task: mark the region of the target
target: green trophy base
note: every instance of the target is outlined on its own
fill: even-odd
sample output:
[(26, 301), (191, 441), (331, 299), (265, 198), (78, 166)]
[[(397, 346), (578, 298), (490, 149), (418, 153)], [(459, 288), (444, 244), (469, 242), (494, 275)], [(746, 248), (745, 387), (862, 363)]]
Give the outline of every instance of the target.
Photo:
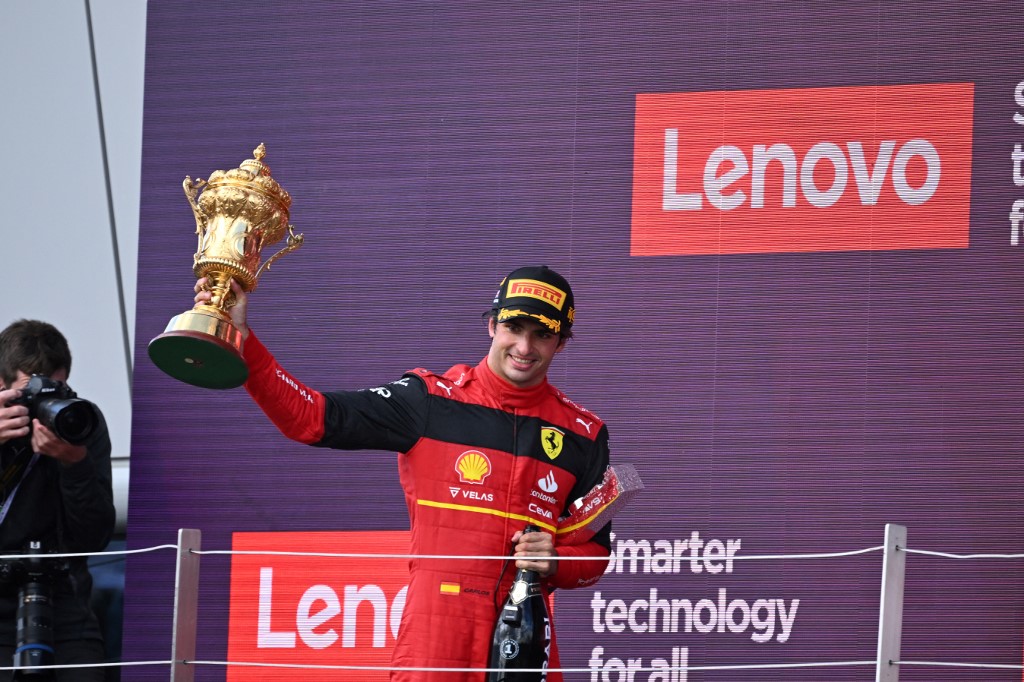
[(228, 319), (199, 310), (190, 310), (171, 319), (164, 333), (152, 339), (148, 346), (148, 354), (155, 365), (171, 377), (194, 386), (213, 389), (229, 389), (243, 385), (248, 377), (248, 370), (241, 353), (243, 339), (241, 333)]

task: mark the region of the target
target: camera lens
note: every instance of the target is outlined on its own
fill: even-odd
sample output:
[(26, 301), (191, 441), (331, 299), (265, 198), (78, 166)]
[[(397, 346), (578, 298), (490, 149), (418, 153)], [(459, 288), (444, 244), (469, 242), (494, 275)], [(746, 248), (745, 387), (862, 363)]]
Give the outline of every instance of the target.
[(38, 417), (43, 424), (52, 430), (60, 438), (70, 443), (78, 445), (83, 444), (95, 430), (98, 421), (95, 410), (88, 401), (79, 399), (52, 399), (42, 401), (38, 408)]
[(14, 680), (53, 680), (53, 671), (36, 667), (53, 665), (55, 661), (53, 621), (53, 611), (50, 586), (44, 582), (30, 580), (20, 587), (18, 596), (17, 619), (17, 645), (13, 659), (13, 665), (29, 669), (15, 672)]

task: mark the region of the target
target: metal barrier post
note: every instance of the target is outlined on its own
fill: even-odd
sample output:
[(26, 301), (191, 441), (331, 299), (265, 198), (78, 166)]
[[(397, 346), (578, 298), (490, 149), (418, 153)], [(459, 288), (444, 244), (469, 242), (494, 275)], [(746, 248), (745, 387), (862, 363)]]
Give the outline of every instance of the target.
[(881, 589), (879, 632), (877, 649), (876, 682), (899, 682), (899, 666), (893, 662), (900, 659), (906, 557), (907, 527), (895, 524), (886, 524)]
[(185, 662), (195, 660), (200, 556), (192, 551), (201, 549), (201, 531), (194, 529), (179, 529), (173, 617), (171, 682), (193, 682), (195, 667)]

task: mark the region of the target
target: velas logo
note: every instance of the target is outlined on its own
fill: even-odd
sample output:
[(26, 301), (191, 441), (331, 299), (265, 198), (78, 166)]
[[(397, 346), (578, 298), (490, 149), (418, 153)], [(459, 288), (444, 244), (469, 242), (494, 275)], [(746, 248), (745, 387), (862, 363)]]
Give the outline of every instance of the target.
[(690, 93), (642, 94), (636, 96), (631, 256), (948, 248), (968, 247), (972, 148), (973, 84), (967, 83)]
[[(228, 628), (228, 660), (286, 664), (388, 666), (405, 604), (408, 580), (407, 559), (386, 559), (234, 554), (231, 560), (230, 606)], [(277, 551), (367, 554), (409, 554), (409, 533), (405, 531), (378, 531), (370, 532), (299, 532), (233, 533), (232, 548), (237, 551)], [(387, 672), (241, 667), (227, 667), (227, 681), (333, 680), (358, 676), (358, 680), (388, 680)]]
[(537, 299), (549, 304), (559, 310), (563, 307), (566, 295), (564, 291), (558, 288), (540, 281), (529, 279), (513, 279), (508, 283), (507, 297), (527, 297)]

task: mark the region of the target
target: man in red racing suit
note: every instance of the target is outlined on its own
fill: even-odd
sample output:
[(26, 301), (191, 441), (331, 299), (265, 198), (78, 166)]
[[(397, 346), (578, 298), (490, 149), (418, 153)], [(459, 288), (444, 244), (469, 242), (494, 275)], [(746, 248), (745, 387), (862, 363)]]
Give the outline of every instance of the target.
[[(492, 343), (487, 357), (475, 366), (457, 365), (440, 375), (418, 368), (389, 384), (369, 390), (321, 393), (308, 388), (285, 372), (249, 329), (243, 353), (250, 372), (245, 388), (286, 437), (308, 444), (341, 449), (390, 449), (398, 452), (398, 467), (410, 518), (412, 555), (507, 556), (514, 541), (517, 566), (535, 569), (544, 577), (545, 599), (551, 589), (587, 586), (597, 582), (608, 564), (610, 524), (588, 541), (577, 545), (559, 544), (557, 520), (569, 512), (570, 505), (600, 482), (609, 461), (607, 429), (598, 417), (569, 400), (546, 380), (547, 366), (568, 338), (574, 314), (571, 290), (565, 279), (544, 266), (518, 269), (503, 281), (488, 320)], [(498, 559), (423, 559), (410, 560), (410, 582), (392, 662), (396, 668), (487, 668), (494, 624), (513, 577)], [(484, 673), (400, 671), (393, 672), (391, 680), (482, 681)], [(552, 629), (548, 667), (560, 667)], [(550, 558), (592, 556), (599, 560), (559, 561)], [(542, 533), (521, 533), (527, 522), (542, 528)], [(243, 326), (245, 298), (238, 288), (240, 315)], [(548, 673), (546, 680), (561, 681), (560, 674)]]

